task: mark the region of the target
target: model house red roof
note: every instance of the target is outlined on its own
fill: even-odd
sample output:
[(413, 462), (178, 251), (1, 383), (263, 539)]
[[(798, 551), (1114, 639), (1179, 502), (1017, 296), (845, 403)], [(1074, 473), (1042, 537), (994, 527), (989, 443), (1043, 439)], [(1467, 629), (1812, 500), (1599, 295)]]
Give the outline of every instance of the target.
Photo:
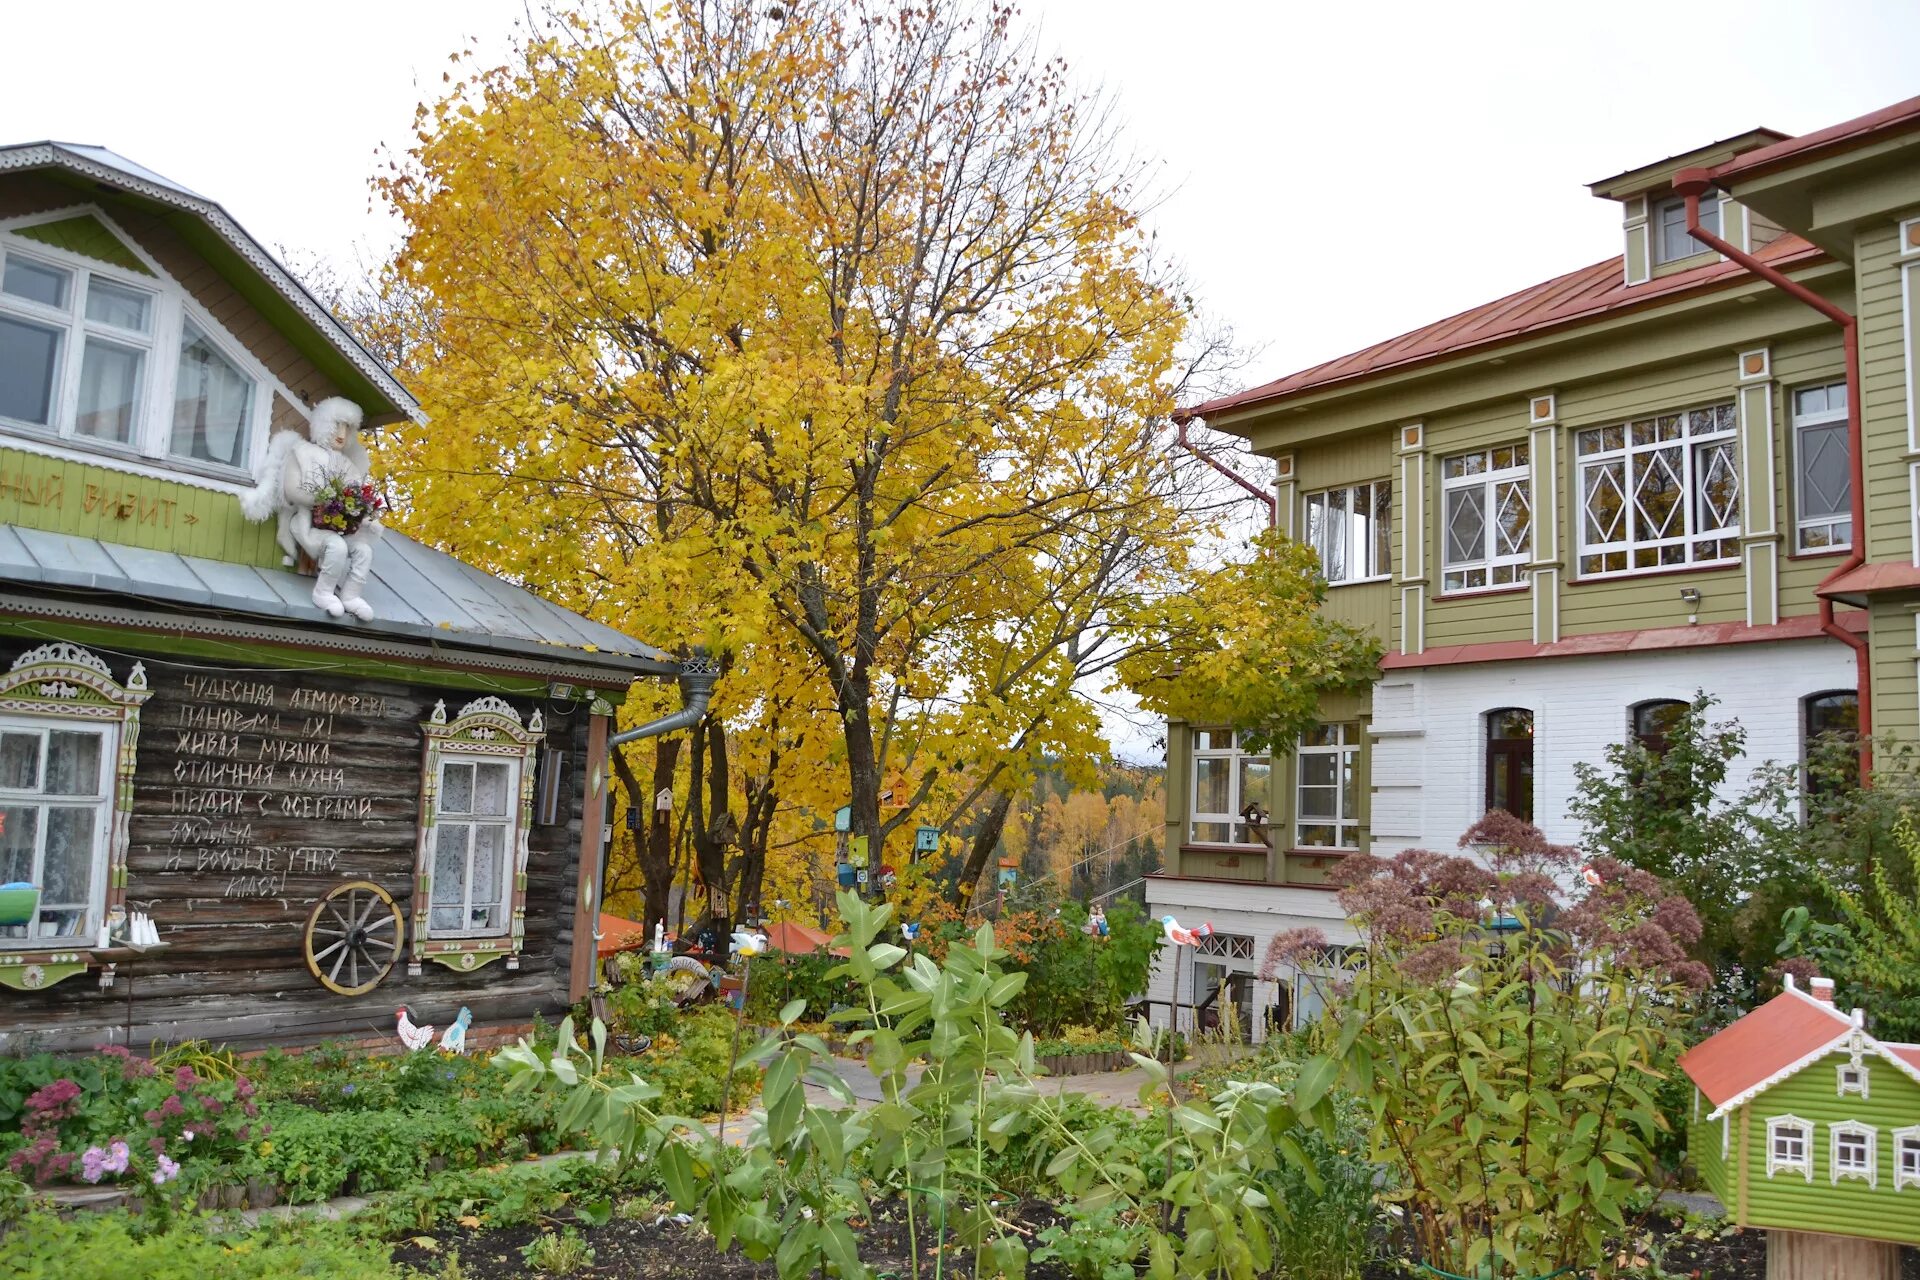
[[(1414, 366), (1476, 349), (1491, 348), (1538, 333), (1571, 326), (1692, 292), (1708, 292), (1752, 279), (1738, 264), (1723, 260), (1633, 285), (1625, 284), (1623, 259), (1618, 256), (1555, 278), (1339, 358), (1242, 392), (1216, 398), (1178, 413), (1182, 419), (1200, 418), (1410, 366)], [(1757, 251), (1755, 258), (1782, 267), (1820, 257), (1822, 251), (1797, 235), (1783, 234)]]
[(1715, 179), (1734, 180), (1778, 168), (1792, 161), (1809, 158), (1818, 153), (1862, 145), (1880, 136), (1920, 128), (1920, 97), (1914, 97), (1832, 126), (1794, 137), (1743, 154), (1713, 170)]
[(599, 939), (597, 947), (597, 954), (603, 958), (623, 951), (648, 947), (651, 943), (652, 931), (650, 927), (637, 922), (603, 912), (599, 916)]
[(1786, 1075), (1846, 1037), (1854, 1029), (1851, 1019), (1832, 1005), (1800, 992), (1789, 985), (1787, 990), (1680, 1056), (1679, 1065), (1716, 1109)]
[(1920, 1073), (1920, 1044), (1887, 1044), (1883, 1046), (1895, 1057), (1914, 1069), (1915, 1073)]
[(810, 954), (825, 949), (831, 936), (820, 930), (798, 923), (780, 922), (766, 928), (770, 949), (791, 954)]

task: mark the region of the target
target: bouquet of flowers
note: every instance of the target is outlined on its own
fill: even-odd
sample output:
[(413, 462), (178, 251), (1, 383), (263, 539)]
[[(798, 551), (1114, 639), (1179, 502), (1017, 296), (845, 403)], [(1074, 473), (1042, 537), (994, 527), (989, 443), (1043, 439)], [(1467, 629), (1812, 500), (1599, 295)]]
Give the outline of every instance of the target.
[(330, 478), (314, 495), (311, 519), (313, 526), (352, 536), (368, 520), (377, 519), (390, 509), (388, 501), (372, 482), (349, 483), (339, 478)]

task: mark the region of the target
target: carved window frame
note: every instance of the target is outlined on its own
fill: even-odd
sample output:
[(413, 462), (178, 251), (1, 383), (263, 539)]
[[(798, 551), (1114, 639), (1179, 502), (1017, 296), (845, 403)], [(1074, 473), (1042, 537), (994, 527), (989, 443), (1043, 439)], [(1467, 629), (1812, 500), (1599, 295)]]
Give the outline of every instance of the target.
[[(437, 702), (429, 720), (422, 725), (424, 737), (420, 812), (411, 925), (409, 974), (417, 976), (428, 959), (458, 971), (472, 971), (504, 956), (507, 969), (517, 969), (524, 944), (530, 834), (533, 826), (535, 787), (534, 757), (545, 736), (544, 716), (537, 707), (527, 721), (503, 699), (489, 694), (469, 702), (449, 721), (444, 699)], [(504, 761), (516, 765), (519, 786), (508, 843), (510, 861), (507, 924), (497, 935), (432, 936), (429, 927), (433, 886), (433, 857), (443, 761), (454, 760)]]
[[(1830, 1125), (1830, 1182), (1836, 1186), (1842, 1179), (1864, 1181), (1871, 1187), (1877, 1187), (1877, 1128), (1854, 1119)], [(1858, 1142), (1864, 1149), (1864, 1161), (1860, 1164), (1849, 1164), (1843, 1167), (1840, 1159), (1842, 1143), (1850, 1140)]]
[[(104, 659), (78, 644), (58, 640), (23, 652), (0, 679), (0, 714), (56, 723), (83, 724), (105, 728), (111, 740), (112, 780), (108, 791), (101, 919), (90, 916), (79, 942), (57, 947), (0, 949), (0, 986), (27, 991), (39, 990), (86, 971), (103, 960), (94, 943), (101, 923), (126, 903), (129, 830), (141, 708), (151, 696), (143, 663), (135, 661), (124, 684), (116, 680)], [(100, 981), (103, 987), (113, 982), (114, 962), (105, 960)]]
[[(1902, 1190), (1910, 1186), (1920, 1190), (1920, 1124), (1893, 1131), (1890, 1135), (1892, 1146), (1894, 1185), (1896, 1190)], [(1910, 1165), (1907, 1158), (1910, 1154), (1913, 1158)]]
[[(1791, 1114), (1770, 1117), (1766, 1122), (1767, 1127), (1766, 1172), (1769, 1180), (1779, 1173), (1800, 1173), (1810, 1184), (1813, 1179), (1813, 1145), (1815, 1134), (1812, 1122)], [(1782, 1156), (1777, 1145), (1786, 1129), (1798, 1130), (1801, 1152), (1798, 1157)]]

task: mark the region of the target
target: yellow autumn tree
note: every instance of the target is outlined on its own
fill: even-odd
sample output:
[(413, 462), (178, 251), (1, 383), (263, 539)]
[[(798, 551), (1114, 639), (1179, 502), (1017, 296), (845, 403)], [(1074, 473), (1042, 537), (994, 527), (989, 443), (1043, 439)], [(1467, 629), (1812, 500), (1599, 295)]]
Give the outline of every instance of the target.
[(1174, 400), (1187, 303), (1138, 218), (1142, 166), (1124, 159), (1101, 107), (1015, 29), (1005, 7), (674, 0), (660, 7), (616, 1), (542, 13), (504, 65), (466, 67), (376, 183), (406, 229), (386, 285), (411, 376), (433, 424), (397, 432), (383, 460), (402, 487), (408, 530), (646, 637), (709, 646), (727, 663), (715, 714), (683, 753), (657, 746), (651, 780), (630, 764), (635, 796), (677, 779), (707, 879), (714, 849), (811, 845), (823, 816), (850, 802), (852, 837), (895, 857), (916, 824), (974, 828), (970, 866), (986, 858), (1039, 759), (1095, 760), (1104, 748), (1084, 686), (1120, 659), (1114, 616), (1183, 574), (1194, 520), (1163, 456), (1160, 427)]

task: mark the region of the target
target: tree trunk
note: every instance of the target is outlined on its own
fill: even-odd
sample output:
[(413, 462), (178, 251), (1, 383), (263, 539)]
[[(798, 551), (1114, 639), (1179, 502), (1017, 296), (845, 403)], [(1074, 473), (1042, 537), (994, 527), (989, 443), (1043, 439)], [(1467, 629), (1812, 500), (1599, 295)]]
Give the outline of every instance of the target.
[(668, 735), (654, 739), (655, 756), (651, 792), (642, 789), (622, 750), (612, 752), (613, 767), (629, 797), (630, 809), (645, 814), (647, 824), (644, 837), (636, 833), (637, 858), (642, 878), (643, 913), (641, 922), (650, 928), (667, 917), (673, 882), (672, 849), (672, 807), (656, 808), (655, 797), (663, 790), (671, 796), (681, 743), (677, 736)]
[(1772, 1229), (1767, 1230), (1767, 1280), (1900, 1280), (1900, 1248), (1897, 1244), (1854, 1237)]
[(695, 921), (707, 919), (715, 930), (717, 958), (724, 960), (730, 952), (731, 920), (726, 890), (726, 849), (736, 839), (736, 828), (731, 809), (729, 766), (724, 724), (710, 714), (695, 730), (695, 751), (690, 792), (694, 808), (692, 827), (696, 883), (701, 899), (690, 914)]
[(996, 792), (993, 800), (976, 829), (961, 870), (956, 892), (956, 901), (963, 914), (970, 907), (980, 881), (999, 846), (1013, 802), (1013, 795), (1006, 790)]

